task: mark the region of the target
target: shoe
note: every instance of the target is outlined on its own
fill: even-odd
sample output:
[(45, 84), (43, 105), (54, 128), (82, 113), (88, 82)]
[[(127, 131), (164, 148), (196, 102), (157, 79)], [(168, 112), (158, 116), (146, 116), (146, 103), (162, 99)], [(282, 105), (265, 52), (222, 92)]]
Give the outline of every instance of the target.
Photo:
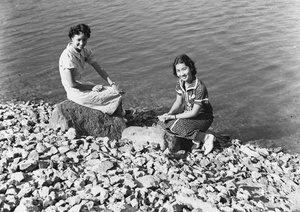
[(135, 115), (136, 111), (134, 109), (130, 109), (128, 110), (123, 110), (122, 116), (126, 123), (128, 123), (132, 122), (135, 118), (136, 117)]
[(193, 141), (193, 147), (192, 145), (191, 150), (199, 149), (201, 144), (200, 142), (197, 142), (193, 140), (192, 143)]
[(134, 115), (136, 111), (133, 109), (127, 109), (129, 110), (125, 110), (125, 116), (124, 114), (125, 118), (127, 116), (133, 116)]
[(202, 147), (202, 150), (204, 150), (204, 155), (206, 155), (210, 153), (213, 149), (214, 147), (214, 143), (216, 139), (214, 135), (210, 134), (206, 134), (204, 138), (204, 143)]

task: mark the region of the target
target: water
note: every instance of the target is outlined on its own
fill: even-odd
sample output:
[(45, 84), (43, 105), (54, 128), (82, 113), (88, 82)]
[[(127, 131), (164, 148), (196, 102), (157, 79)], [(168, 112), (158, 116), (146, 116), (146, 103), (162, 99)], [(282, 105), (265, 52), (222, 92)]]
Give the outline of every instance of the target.
[[(99, 62), (107, 71), (113, 80), (126, 91), (124, 103), (126, 107), (170, 107), (175, 97), (174, 88), (176, 79), (172, 74), (171, 65), (177, 54), (186, 53), (196, 62), (199, 77), (204, 81), (208, 88), (211, 102), (214, 108), (215, 120), (212, 126), (215, 131), (228, 134), (245, 142), (256, 142), (262, 146), (271, 147), (281, 146), (291, 152), (300, 152), (299, 140), (300, 136), (300, 111), (299, 107), (300, 91), (300, 2), (295, 0), (254, 1), (226, 1), (187, 0), (173, 1), (168, 0), (112, 1), (91, 1), (68, 0), (63, 1), (29, 0), (2, 0), (0, 6), (0, 89), (0, 99), (6, 100), (18, 98), (23, 100), (42, 99), (54, 104), (67, 98), (60, 82), (58, 70), (58, 58), (69, 41), (67, 34), (70, 26), (80, 23), (86, 23), (92, 28), (92, 34), (88, 44), (93, 50)], [(87, 67), (86, 80), (103, 83), (91, 67)]]

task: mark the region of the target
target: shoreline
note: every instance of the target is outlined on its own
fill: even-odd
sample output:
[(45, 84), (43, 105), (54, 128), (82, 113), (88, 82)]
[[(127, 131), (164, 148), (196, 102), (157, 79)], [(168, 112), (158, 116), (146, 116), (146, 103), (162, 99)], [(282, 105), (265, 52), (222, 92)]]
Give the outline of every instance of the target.
[(30, 207), (37, 211), (78, 211), (86, 209), (92, 211), (164, 211), (196, 211), (200, 209), (204, 211), (300, 211), (300, 204), (298, 198), (300, 194), (300, 155), (285, 153), (279, 148), (273, 149), (262, 148), (249, 144), (242, 145), (240, 140), (232, 139), (230, 146), (216, 150), (206, 156), (196, 151), (183, 156), (167, 154), (154, 145), (149, 145), (137, 151), (129, 140), (122, 140), (116, 141), (105, 138), (91, 136), (76, 138), (71, 128), (67, 132), (57, 131), (47, 128), (48, 121), (53, 110), (53, 106), (41, 100), (25, 101), (12, 100), (0, 102), (0, 209), (11, 211), (28, 211)]

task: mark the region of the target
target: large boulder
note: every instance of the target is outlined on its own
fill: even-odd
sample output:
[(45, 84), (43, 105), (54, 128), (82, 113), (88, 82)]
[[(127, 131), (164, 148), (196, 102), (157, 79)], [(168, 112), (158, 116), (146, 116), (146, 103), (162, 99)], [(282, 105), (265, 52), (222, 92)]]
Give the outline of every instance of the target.
[(126, 122), (122, 117), (112, 116), (105, 114), (100, 111), (96, 110), (80, 105), (69, 100), (66, 100), (58, 104), (56, 104), (49, 122), (49, 127), (54, 129), (61, 128), (61, 130), (66, 130), (70, 128), (74, 128), (76, 130), (76, 134), (80, 136), (85, 135), (97, 136), (102, 137), (108, 137), (112, 139), (120, 139), (122, 132), (126, 127)]
[(167, 147), (171, 153), (176, 152), (180, 150), (184, 150), (189, 151), (192, 145), (192, 144), (191, 140), (186, 139), (177, 137), (174, 135), (165, 131), (160, 125), (157, 125), (153, 124), (153, 125), (149, 127), (145, 126), (131, 126), (125, 129), (122, 133), (122, 139), (126, 139), (132, 141), (135, 148), (138, 149), (142, 149), (144, 145), (155, 143), (159, 145), (161, 150), (165, 150)]
[(135, 148), (140, 149), (145, 145), (155, 143), (159, 144), (160, 148), (163, 150), (167, 148), (167, 145), (165, 139), (164, 140), (165, 133), (164, 129), (159, 126), (159, 125), (149, 127), (145, 126), (144, 127), (138, 126), (131, 126), (125, 129), (122, 133), (122, 139), (126, 139), (132, 142), (135, 147)]

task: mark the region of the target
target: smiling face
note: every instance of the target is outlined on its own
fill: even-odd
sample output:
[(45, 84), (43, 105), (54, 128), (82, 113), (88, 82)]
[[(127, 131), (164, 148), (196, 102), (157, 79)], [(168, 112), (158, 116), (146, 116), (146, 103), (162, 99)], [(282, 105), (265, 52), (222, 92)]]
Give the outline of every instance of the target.
[(81, 32), (80, 31), (79, 35), (75, 34), (72, 38), (71, 41), (72, 39), (72, 46), (79, 52), (86, 46), (87, 42), (87, 35)]
[(176, 68), (176, 73), (179, 78), (184, 81), (188, 83), (191, 83), (193, 78), (193, 76), (191, 72), (190, 68), (183, 63), (180, 63), (175, 66)]

